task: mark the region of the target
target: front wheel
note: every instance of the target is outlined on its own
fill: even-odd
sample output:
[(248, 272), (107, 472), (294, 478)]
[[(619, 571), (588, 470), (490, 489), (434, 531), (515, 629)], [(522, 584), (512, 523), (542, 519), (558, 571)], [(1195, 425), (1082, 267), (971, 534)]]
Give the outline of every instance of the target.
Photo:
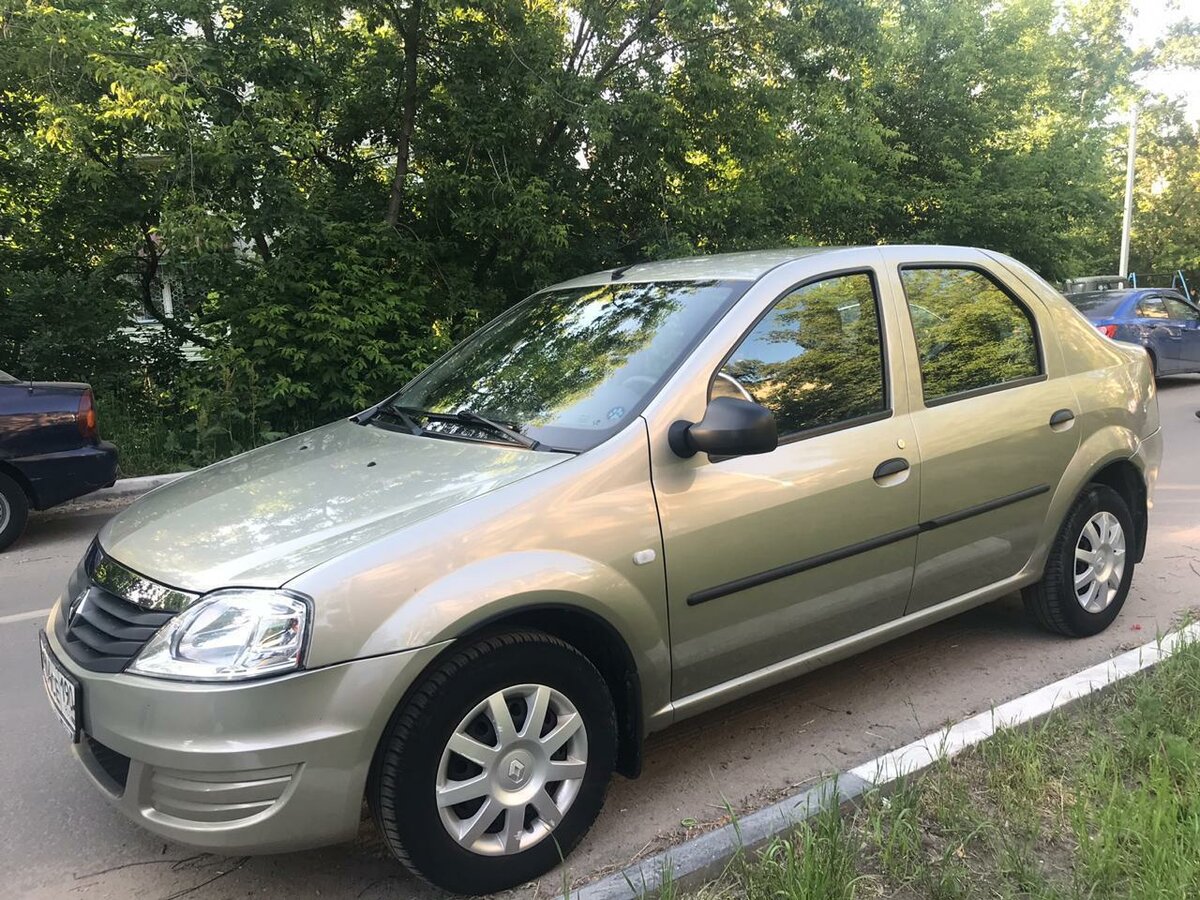
[(392, 719), (377, 752), (367, 796), (387, 846), (412, 872), (442, 888), (464, 894), (492, 893), (531, 881), (557, 865), (583, 837), (600, 811), (616, 758), (616, 719), (608, 687), (595, 667), (576, 648), (542, 632), (526, 631), (486, 637), (450, 655), (422, 681)]
[(1023, 591), (1026, 608), (1039, 623), (1049, 630), (1075, 637), (1093, 636), (1106, 629), (1120, 612), (1129, 591), (1135, 563), (1128, 551), (1136, 542), (1132, 517), (1127, 504), (1119, 493), (1105, 485), (1092, 483), (1088, 485), (1072, 507), (1051, 549), (1042, 580)]

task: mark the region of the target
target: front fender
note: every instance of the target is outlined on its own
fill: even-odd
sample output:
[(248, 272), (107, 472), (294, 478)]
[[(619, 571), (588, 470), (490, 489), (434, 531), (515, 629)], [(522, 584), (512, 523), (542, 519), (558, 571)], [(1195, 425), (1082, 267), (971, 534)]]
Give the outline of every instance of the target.
[(607, 621), (627, 644), (645, 682), (669, 680), (669, 657), (665, 633), (659, 624), (656, 603), (611, 566), (568, 552), (530, 550), (507, 553), (468, 564), (425, 586), (403, 601), (365, 641), (359, 655), (370, 656), (452, 639), (518, 612), (549, 606), (578, 609)]

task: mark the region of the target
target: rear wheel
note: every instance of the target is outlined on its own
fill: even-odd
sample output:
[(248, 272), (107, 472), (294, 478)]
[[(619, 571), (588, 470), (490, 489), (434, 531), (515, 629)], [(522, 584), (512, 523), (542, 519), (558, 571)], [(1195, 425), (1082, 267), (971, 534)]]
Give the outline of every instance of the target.
[(1130, 588), (1134, 566), (1129, 550), (1137, 543), (1132, 516), (1126, 503), (1120, 494), (1105, 484), (1089, 484), (1071, 509), (1052, 547), (1042, 580), (1024, 591), (1025, 607), (1037, 621), (1049, 630), (1075, 637), (1095, 635), (1107, 628), (1120, 612)]
[(602, 675), (573, 647), (545, 633), (529, 631), (487, 637), (450, 656), (429, 674), (393, 718), (377, 752), (367, 796), (388, 847), (410, 870), (439, 887), (465, 894), (491, 893), (533, 880), (558, 864), (580, 841), (599, 813), (616, 758), (616, 720), (612, 701)]
[(0, 551), (13, 543), (23, 532), (28, 516), (28, 500), (21, 486), (9, 476), (0, 471)]

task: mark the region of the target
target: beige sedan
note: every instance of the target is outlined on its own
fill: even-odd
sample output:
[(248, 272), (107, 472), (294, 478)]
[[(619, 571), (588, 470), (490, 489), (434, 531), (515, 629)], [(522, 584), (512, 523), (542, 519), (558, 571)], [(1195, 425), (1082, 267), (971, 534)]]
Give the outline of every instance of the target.
[(1039, 623), (1079, 638), (1104, 630), (1120, 612), (1146, 541), (1147, 513), (1162, 450), (1154, 383), (1145, 351), (1106, 339), (1030, 269), (997, 253), (948, 246), (787, 250), (641, 264), (585, 276), (538, 292), (486, 326), (386, 400), (357, 415), (207, 468), (150, 494), (106, 524), (55, 605), (42, 640), (43, 680), (79, 759), (101, 792), (138, 824), (167, 838), (224, 853), (272, 852), (352, 839), (365, 796), (389, 848), (414, 872), (450, 890), (482, 894), (542, 875), (579, 842), (599, 811), (612, 771), (637, 776), (643, 736), (681, 719), (1019, 589)]

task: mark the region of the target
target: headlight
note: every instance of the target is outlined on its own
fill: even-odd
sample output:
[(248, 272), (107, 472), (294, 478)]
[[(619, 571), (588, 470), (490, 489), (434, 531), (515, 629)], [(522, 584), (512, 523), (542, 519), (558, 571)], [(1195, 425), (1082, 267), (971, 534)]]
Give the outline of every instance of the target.
[(127, 669), (132, 673), (166, 678), (207, 681), (234, 681), (299, 669), (310, 618), (310, 607), (308, 599), (288, 592), (246, 589), (229, 589), (214, 592), (203, 597), (172, 619), (153, 635)]

